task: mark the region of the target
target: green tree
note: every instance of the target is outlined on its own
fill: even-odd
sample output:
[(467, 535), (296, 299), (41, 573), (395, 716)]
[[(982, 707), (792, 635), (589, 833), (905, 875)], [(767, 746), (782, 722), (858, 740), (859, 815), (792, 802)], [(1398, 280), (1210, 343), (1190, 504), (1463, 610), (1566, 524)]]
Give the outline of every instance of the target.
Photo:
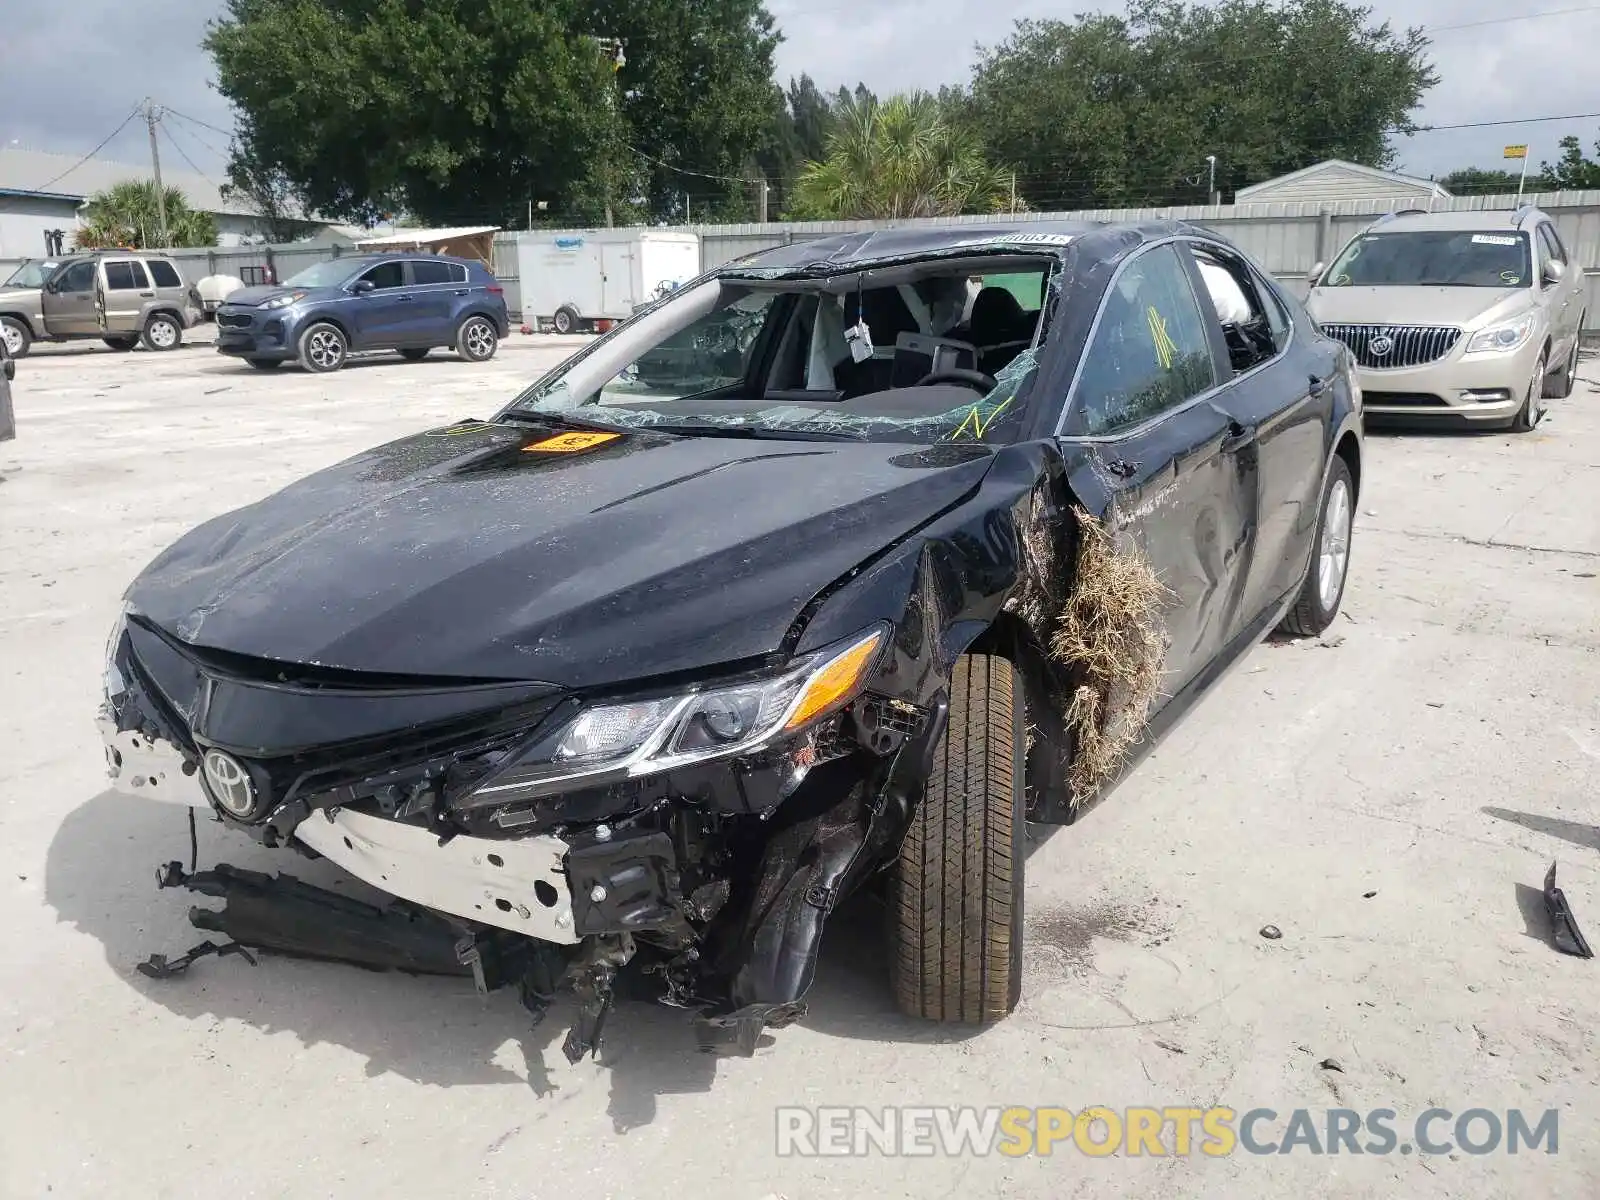
[[(520, 222), (529, 201), (546, 201), (548, 217), (594, 220), (610, 205), (623, 218), (668, 212), (683, 189), (684, 170), (736, 176), (759, 145), (780, 97), (771, 79), (771, 53), (779, 38), (759, 0), (411, 0), (226, 0), (224, 15), (209, 28), (206, 44), (216, 63), (219, 89), (234, 103), (246, 153), (236, 156), (236, 167), (278, 174), (306, 208), (358, 221), (402, 210), (426, 221)], [(620, 71), (599, 39), (620, 39), (626, 51)]]
[[(1584, 153), (1581, 141), (1577, 136), (1570, 135), (1562, 138), (1558, 144), (1562, 153), (1555, 163), (1542, 163), (1537, 182), (1541, 190), (1579, 190), (1600, 188), (1600, 163), (1588, 158)], [(1596, 141), (1596, 150), (1600, 153), (1600, 141)]]
[[(129, 180), (91, 196), (86, 205), (83, 225), (74, 237), (78, 249), (114, 247), (162, 248), (161, 225), (154, 180)], [(166, 245), (176, 247), (208, 247), (216, 245), (218, 232), (213, 214), (192, 209), (181, 191), (173, 186), (162, 188), (168, 237)]]
[(843, 93), (837, 102), (823, 160), (806, 163), (797, 180), (789, 215), (804, 219), (833, 218), (902, 218), (1003, 211), (1010, 205), (1010, 174), (989, 164), (975, 135), (949, 120), (936, 97), (924, 93), (896, 96), (885, 101)]
[(1071, 20), (1020, 21), (1009, 39), (980, 53), (971, 88), (971, 120), (996, 156), (1017, 164), (1021, 188), (1034, 207), (1082, 207), (1199, 202), (1207, 193), (1209, 156), (1217, 156), (1217, 187), (1225, 192), (1332, 157), (1385, 167), (1394, 161), (1390, 135), (1412, 131), (1411, 113), (1437, 78), (1426, 58), (1427, 40), (1419, 30), (1398, 31), (1370, 21), (1372, 10), (1335, 0), (1226, 0), (1210, 6), (1173, 0), (1133, 0), (1126, 16), (1084, 15)]
[(1518, 189), (1520, 173), (1497, 169), (1464, 168), (1450, 173), (1438, 179), (1438, 183), (1453, 194), (1462, 196), (1477, 195), (1495, 195), (1514, 194)]

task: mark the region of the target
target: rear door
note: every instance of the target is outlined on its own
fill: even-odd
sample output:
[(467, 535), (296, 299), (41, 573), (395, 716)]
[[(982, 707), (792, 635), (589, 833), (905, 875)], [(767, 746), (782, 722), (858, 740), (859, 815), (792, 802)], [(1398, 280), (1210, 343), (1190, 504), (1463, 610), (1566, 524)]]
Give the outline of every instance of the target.
[(100, 331), (99, 311), (96, 306), (96, 262), (92, 258), (69, 263), (48, 281), (41, 298), (47, 332), (57, 337), (97, 336)]
[(412, 274), (412, 291), (415, 309), (408, 335), (420, 345), (436, 346), (448, 344), (453, 339), (454, 327), (453, 314), (458, 303), (457, 292), (466, 288), (465, 268), (439, 259), (417, 259), (409, 263)]
[(104, 317), (104, 332), (113, 335), (127, 335), (141, 331), (144, 305), (156, 297), (143, 262), (132, 259), (106, 259), (103, 264), (102, 278)]
[(377, 263), (361, 274), (357, 279), (371, 281), (373, 289), (355, 297), (355, 302), (347, 307), (353, 312), (352, 349), (390, 348), (403, 343), (405, 329), (412, 318), (415, 304), (406, 276), (403, 259), (392, 259)]
[(1553, 226), (1546, 221), (1538, 224), (1538, 243), (1544, 259), (1562, 264), (1564, 273), (1562, 280), (1552, 285), (1545, 285), (1542, 275), (1535, 275), (1541, 289), (1553, 292), (1550, 309), (1553, 335), (1556, 341), (1550, 360), (1552, 368), (1562, 364), (1571, 347), (1570, 339), (1578, 333), (1576, 326), (1580, 318), (1582, 283), (1582, 273), (1573, 271), (1565, 250)]
[(1110, 285), (1078, 368), (1063, 429), (1067, 462), (1078, 462), (1070, 481), (1076, 495), (1093, 510), (1102, 510), (1112, 535), (1132, 539), (1168, 590), (1163, 610), (1169, 641), (1158, 707), (1197, 678), (1227, 646), (1249, 553), (1246, 519), (1251, 500), (1229, 449), (1230, 421), (1209, 399), (1221, 378), (1217, 347), (1209, 332), (1187, 252), (1181, 243), (1165, 242), (1142, 250), (1123, 265)]
[(1208, 318), (1223, 336), (1228, 355), (1225, 381), (1213, 400), (1230, 418), (1230, 447), (1249, 502), (1254, 544), (1233, 632), (1236, 636), (1254, 627), (1302, 580), (1316, 529), (1337, 361), (1335, 347), (1295, 338), (1292, 322), (1270, 284), (1241, 256), (1221, 244), (1198, 241), (1191, 244), (1206, 283), (1202, 299)]
[(624, 242), (601, 243), (601, 315), (613, 317), (627, 317), (640, 298), (633, 295), (632, 279), (633, 251), (631, 246)]

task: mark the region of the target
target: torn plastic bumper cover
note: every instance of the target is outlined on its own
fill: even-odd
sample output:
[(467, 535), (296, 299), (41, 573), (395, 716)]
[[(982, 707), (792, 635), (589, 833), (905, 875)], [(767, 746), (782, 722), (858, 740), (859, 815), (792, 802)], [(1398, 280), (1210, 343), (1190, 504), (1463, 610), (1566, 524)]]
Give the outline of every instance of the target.
[[(780, 674), (641, 701), (587, 706), (547, 696), (511, 738), (479, 709), (436, 737), (407, 727), (388, 749), (372, 738), (266, 755), (216, 738), (227, 712), (253, 707), (252, 728), (269, 730), (284, 721), (272, 706), (303, 698), (279, 682), (266, 689), (213, 669), (147, 629), (129, 633), (114, 650), (100, 727), (114, 786), (130, 794), (209, 808), (223, 822), (265, 843), (326, 859), (394, 899), (375, 905), (303, 881), (221, 865), (194, 874), (168, 863), (158, 882), (224, 900), (222, 909), (192, 908), (196, 928), (223, 936), (175, 959), (154, 955), (139, 970), (155, 979), (179, 975), (200, 957), (253, 950), (413, 973), (471, 976), (482, 991), (514, 985), (537, 1020), (563, 992), (577, 999), (577, 1016), (563, 1048), (572, 1060), (597, 1050), (624, 969), (647, 981), (659, 1003), (692, 1010), (701, 1049), (753, 1053), (762, 1032), (803, 1015), (825, 920), (839, 899), (893, 852), (940, 712), (873, 692), (873, 676), (893, 654), (885, 628), (849, 639)], [(198, 704), (179, 694), (171, 653), (208, 681)], [(720, 734), (736, 753), (700, 756), (695, 750)]]

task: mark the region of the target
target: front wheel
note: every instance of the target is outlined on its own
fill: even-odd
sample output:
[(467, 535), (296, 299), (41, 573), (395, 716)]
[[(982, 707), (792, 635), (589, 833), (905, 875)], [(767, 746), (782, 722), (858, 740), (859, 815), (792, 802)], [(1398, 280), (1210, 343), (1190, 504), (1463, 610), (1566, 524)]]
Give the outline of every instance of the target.
[(337, 371), (344, 365), (348, 352), (348, 342), (338, 327), (326, 322), (317, 322), (308, 327), (301, 336), (299, 343), (299, 360), (305, 369), (312, 372), (323, 373)]
[(463, 322), (456, 332), (455, 347), (460, 357), (473, 362), (487, 361), (496, 353), (498, 342), (497, 330), (491, 322), (482, 316), (472, 316)]
[(25, 357), (31, 348), (33, 339), (29, 327), (17, 318), (9, 317), (0, 317), (0, 340), (4, 341), (9, 356), (14, 359)]
[(1280, 631), (1295, 636), (1318, 636), (1329, 627), (1337, 615), (1346, 583), (1353, 523), (1354, 488), (1349, 468), (1343, 459), (1335, 456), (1325, 486), (1313, 555), (1308, 573), (1294, 606), (1279, 626)]
[(1512, 421), (1511, 430), (1515, 432), (1528, 432), (1535, 428), (1544, 415), (1543, 400), (1546, 388), (1547, 362), (1545, 355), (1541, 353), (1533, 372), (1524, 403)]
[(948, 723), (935, 752), (934, 766), (904, 839), (891, 883), (891, 981), (899, 1008), (909, 1015), (945, 1022), (984, 1024), (1005, 1018), (1017, 1005), (1021, 991), (1024, 855), (1024, 708), (1020, 679), (1008, 659), (975, 653), (959, 658), (952, 673)]
[(151, 315), (146, 321), (140, 340), (147, 350), (156, 351), (170, 351), (182, 344), (183, 330), (181, 325), (175, 317), (165, 313), (157, 313)]

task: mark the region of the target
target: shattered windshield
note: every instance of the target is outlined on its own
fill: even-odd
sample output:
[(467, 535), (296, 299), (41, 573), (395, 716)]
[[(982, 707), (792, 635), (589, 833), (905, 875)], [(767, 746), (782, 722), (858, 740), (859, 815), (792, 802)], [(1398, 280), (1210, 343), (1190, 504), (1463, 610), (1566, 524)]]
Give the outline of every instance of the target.
[(731, 268), (635, 318), (518, 397), (507, 412), (558, 415), (600, 426), (717, 435), (820, 437), (923, 443), (954, 440), (1001, 442), (1015, 440), (1036, 368), (1056, 258), (1016, 253), (978, 257), (947, 255), (823, 275), (813, 270)]
[(6, 288), (39, 288), (60, 264), (56, 261), (35, 261), (24, 264), (11, 274), (2, 286)]
[(1506, 288), (1527, 286), (1531, 281), (1529, 244), (1525, 233), (1510, 231), (1420, 231), (1365, 235), (1354, 240), (1327, 271), (1323, 286), (1450, 286)]

